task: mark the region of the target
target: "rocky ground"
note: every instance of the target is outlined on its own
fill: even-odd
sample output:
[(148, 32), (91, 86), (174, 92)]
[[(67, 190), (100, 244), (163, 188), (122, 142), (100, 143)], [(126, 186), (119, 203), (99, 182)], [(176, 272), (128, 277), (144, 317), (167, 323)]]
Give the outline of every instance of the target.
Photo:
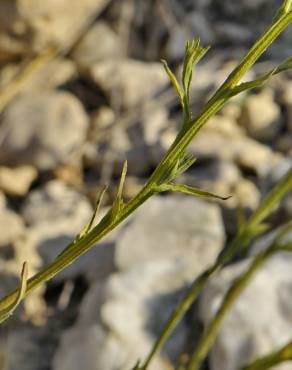
[[(208, 97), (223, 80), (244, 51), (271, 20), (278, 1), (264, 0), (224, 0), (163, 0), (159, 1), (127, 0), (116, 1), (104, 0), (62, 0), (46, 2), (14, 0), (0, 1), (0, 211), (0, 291), (1, 297), (16, 286), (22, 261), (28, 260), (30, 275), (51, 261), (75, 236), (90, 219), (98, 191), (105, 183), (110, 185), (104, 204), (105, 209), (112, 201), (123, 162), (127, 158), (129, 167), (124, 196), (128, 199), (137, 192), (175, 138), (181, 123), (181, 113), (177, 99), (159, 60), (164, 57), (179, 74), (186, 39), (196, 36), (213, 47), (196, 69), (192, 89), (193, 112), (198, 112)], [(233, 197), (223, 202), (208, 202), (184, 196), (167, 195), (153, 197), (127, 221), (74, 264), (26, 299), (21, 309), (0, 328), (0, 370), (127, 370), (146, 355), (170, 314), (193, 278), (211, 264), (225, 243), (236, 231), (236, 208), (241, 207), (248, 215), (256, 208), (262, 198), (292, 166), (292, 76), (287, 73), (274, 78), (266, 86), (233, 99), (202, 131), (188, 149), (199, 159), (181, 180), (188, 184)], [(292, 299), (291, 256), (281, 255), (270, 260), (234, 306), (212, 350), (206, 365), (211, 370), (234, 370), (245, 361), (284, 343), (291, 337)], [(244, 259), (227, 267), (209, 283), (199, 300), (175, 331), (150, 369), (172, 369), (181, 354), (191, 350), (203, 327), (212, 317), (224, 292), (247, 264)], [(292, 52), (291, 32), (286, 32), (249, 73), (249, 78), (272, 68)], [(275, 227), (292, 216), (292, 194), (285, 198), (269, 221)], [(45, 50), (51, 56), (38, 66), (29, 62)], [(256, 244), (266, 245), (265, 237)]]

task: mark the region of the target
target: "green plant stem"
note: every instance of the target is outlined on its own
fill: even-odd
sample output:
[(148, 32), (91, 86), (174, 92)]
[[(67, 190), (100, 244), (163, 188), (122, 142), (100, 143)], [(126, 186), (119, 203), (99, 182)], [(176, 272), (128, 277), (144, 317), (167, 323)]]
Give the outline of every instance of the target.
[(292, 222), (290, 221), (279, 229), (270, 246), (265, 250), (258, 253), (251, 263), (249, 267), (240, 277), (235, 280), (227, 292), (220, 307), (217, 312), (211, 320), (202, 336), (190, 361), (188, 368), (188, 370), (198, 370), (206, 357), (218, 334), (226, 315), (230, 310), (235, 302), (250, 282), (254, 275), (267, 260), (269, 258), (276, 253), (282, 251), (292, 251), (292, 241), (285, 242), (285, 237), (292, 229)]
[(188, 370), (198, 370), (207, 355), (210, 348), (214, 342), (219, 331), (221, 327), (223, 321), (226, 315), (229, 311), (232, 306), (248, 284), (256, 272), (263, 264), (271, 254), (271, 253), (262, 252), (254, 260), (248, 270), (241, 276), (237, 279), (228, 291), (226, 295), (220, 308), (214, 316), (203, 335), (198, 345), (194, 354), (191, 358)]
[(292, 361), (292, 341), (289, 342), (282, 347), (281, 348), (266, 355), (262, 357), (257, 359), (249, 364), (241, 368), (243, 369), (240, 370), (265, 370), (270, 369), (275, 366), (288, 361)]
[(263, 220), (271, 213), (275, 206), (292, 188), (292, 171), (290, 171), (271, 191), (264, 200), (263, 200), (258, 208), (246, 223), (244, 227), (224, 250), (220, 254), (214, 264), (195, 279), (185, 296), (171, 315), (164, 328), (146, 359), (141, 369), (146, 370), (156, 353), (159, 352), (162, 347), (174, 329), (195, 300), (204, 287), (210, 277), (221, 270), (224, 265), (232, 260), (235, 255), (242, 247), (246, 245), (246, 241), (249, 237), (248, 230), (250, 230), (252, 226), (254, 228), (260, 225)]
[[(245, 73), (255, 62), (265, 50), (288, 25), (292, 19), (292, 10), (279, 17), (258, 40), (221, 87), (208, 102), (196, 119), (192, 121), (187, 129), (182, 130), (173, 144), (153, 173), (148, 181), (140, 192), (122, 208), (113, 221), (110, 216), (111, 212), (110, 210), (96, 227), (95, 227), (86, 235), (75, 243), (75, 245), (66, 252), (66, 250), (51, 263), (41, 271), (28, 280), (27, 285), (26, 295), (41, 284), (49, 280), (65, 268), (71, 264), (80, 256), (90, 249), (93, 245), (117, 226), (149, 198), (155, 193), (155, 187), (160, 184), (161, 180), (165, 176), (165, 172), (174, 167), (176, 162), (181, 158), (191, 140), (198, 132), (211, 116), (213, 116), (231, 97), (232, 88), (238, 83)], [(0, 301), (0, 311), (7, 308), (15, 299), (18, 289), (9, 294)]]

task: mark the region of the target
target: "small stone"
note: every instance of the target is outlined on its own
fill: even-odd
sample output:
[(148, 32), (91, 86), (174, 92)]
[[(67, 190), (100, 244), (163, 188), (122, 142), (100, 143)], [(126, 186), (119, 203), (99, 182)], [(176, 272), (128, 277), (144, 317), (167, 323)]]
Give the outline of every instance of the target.
[(0, 163), (4, 165), (31, 165), (36, 167), (40, 170), (49, 170), (60, 164), (75, 160), (86, 137), (88, 125), (88, 121), (87, 116), (81, 104), (73, 95), (63, 92), (52, 92), (36, 95), (24, 96), (14, 101), (6, 110), (3, 117), (0, 131), (0, 135), (2, 139), (0, 158)]
[[(184, 270), (181, 266), (165, 261), (159, 261), (131, 269), (131, 271), (112, 275), (105, 284), (94, 284), (87, 293), (81, 305), (79, 318), (75, 326), (64, 333), (61, 339), (61, 344), (54, 359), (54, 370), (77, 370), (81, 363), (89, 369), (97, 369), (110, 370), (119, 369), (124, 370), (132, 368), (139, 358), (143, 359), (149, 352), (158, 334), (183, 293), (186, 281)], [(187, 335), (187, 324), (183, 321), (177, 328), (165, 345), (164, 354), (156, 356), (151, 366), (154, 370), (170, 368), (170, 360), (177, 360), (178, 356), (186, 343)], [(80, 343), (76, 347), (74, 343)]]
[(144, 102), (152, 97), (166, 87), (169, 82), (169, 80), (160, 63), (144, 63), (140, 61), (128, 59), (129, 60), (110, 60), (99, 62), (90, 69), (90, 73), (93, 80), (110, 98), (113, 92), (121, 94), (121, 101), (122, 105), (128, 108), (132, 108)]
[[(292, 129), (291, 132), (288, 132), (279, 137), (276, 142), (276, 147), (280, 152), (285, 153), (288, 157), (292, 158)], [(292, 114), (291, 117), (292, 119)]]
[(252, 30), (245, 26), (243, 26), (234, 22), (228, 22), (226, 21), (222, 22), (218, 21), (217, 23), (216, 21), (214, 28), (214, 33), (215, 31), (217, 41), (221, 42), (222, 43), (230, 43), (235, 44), (240, 43), (249, 42), (253, 39), (253, 35)]
[(7, 332), (7, 337), (3, 340), (4, 344), (0, 346), (4, 349), (5, 362), (10, 365), (4, 369), (15, 370), (46, 370), (50, 364), (50, 359), (52, 356), (56, 346), (57, 338), (57, 333), (56, 329), (52, 330), (52, 328), (48, 329), (48, 327), (40, 327), (29, 325), (18, 325), (13, 328), (13, 330)]
[(38, 0), (25, 1), (19, 0), (12, 1), (1, 1), (0, 6), (0, 14), (5, 16), (1, 16), (0, 58), (5, 60), (14, 58), (29, 51), (40, 51), (55, 44), (59, 49), (64, 50), (71, 46), (91, 20), (99, 15), (110, 0), (84, 0), (80, 2), (76, 0), (56, 0), (45, 3)]
[(167, 127), (168, 123), (168, 113), (166, 109), (160, 105), (154, 102), (147, 102), (143, 107), (143, 112), (141, 113), (141, 117), (143, 128), (144, 134), (143, 136), (146, 144), (150, 147), (158, 143), (160, 139), (160, 136), (163, 130)]
[(0, 189), (4, 192), (9, 195), (16, 196), (23, 196), (27, 194), (30, 187), (32, 183), (37, 177), (37, 171), (34, 167), (30, 166), (20, 166), (15, 168), (11, 168), (0, 166)]
[(202, 130), (198, 136), (194, 138), (190, 146), (189, 151), (197, 157), (209, 159), (212, 158), (217, 158), (232, 161), (241, 167), (255, 171), (259, 177), (266, 177), (275, 165), (276, 166), (284, 158), (278, 153), (273, 152), (269, 147), (243, 135), (237, 135), (233, 132), (228, 135), (226, 129), (224, 135), (220, 132), (220, 128), (217, 132), (208, 129), (208, 125), (202, 129)]
[(100, 21), (93, 25), (93, 26), (85, 35), (80, 41), (74, 49), (72, 56), (78, 65), (84, 68), (90, 67), (100, 61), (122, 57), (123, 53), (121, 41), (118, 36), (109, 26), (106, 22)]
[(12, 210), (8, 208), (3, 203), (3, 207), (0, 208), (0, 227), (1, 231), (0, 236), (0, 254), (1, 252), (1, 247), (4, 247), (10, 244), (18, 238), (23, 234), (25, 229), (23, 221), (19, 215)]
[(280, 118), (281, 118), (280, 107), (276, 103), (270, 90), (263, 90), (261, 93), (248, 96), (245, 101), (242, 110), (241, 122), (246, 128), (250, 136), (257, 139), (265, 141), (273, 140), (280, 131), (282, 126)]
[(111, 128), (111, 127), (115, 121), (115, 114), (113, 110), (109, 107), (107, 106), (103, 106), (99, 108), (97, 112), (93, 115), (91, 123), (92, 127), (92, 133), (93, 139), (98, 139), (98, 136), (101, 130), (107, 129)]
[(218, 206), (185, 196), (179, 196), (175, 195), (170, 197), (154, 197), (150, 200), (138, 210), (130, 228), (124, 230), (117, 241), (116, 252), (116, 266), (123, 271), (152, 261), (160, 261), (171, 260), (175, 264), (183, 264), (186, 276), (194, 277), (210, 264), (215, 258), (223, 245), (225, 236), (222, 220)]
[(228, 200), (229, 205), (233, 203), (233, 197), (234, 199), (234, 206), (239, 207), (242, 209), (247, 208), (253, 210), (255, 210), (258, 206), (260, 202), (261, 198), (261, 194), (260, 192), (254, 183), (246, 179), (242, 178), (236, 185), (235, 188), (231, 194), (232, 194), (232, 198)]
[[(210, 354), (210, 370), (233, 370), (239, 368), (260, 356), (267, 354), (291, 340), (291, 332), (292, 328), (291, 321), (292, 314), (291, 295), (292, 288), (291, 267), (291, 253), (283, 253), (270, 258), (268, 262), (257, 272), (253, 279), (231, 309), (226, 317), (220, 332)], [(200, 304), (200, 313), (205, 326), (215, 314), (229, 286), (248, 266), (247, 260), (225, 268), (219, 274), (208, 283), (204, 290)], [(290, 369), (292, 365), (284, 364), (276, 368), (283, 370)]]

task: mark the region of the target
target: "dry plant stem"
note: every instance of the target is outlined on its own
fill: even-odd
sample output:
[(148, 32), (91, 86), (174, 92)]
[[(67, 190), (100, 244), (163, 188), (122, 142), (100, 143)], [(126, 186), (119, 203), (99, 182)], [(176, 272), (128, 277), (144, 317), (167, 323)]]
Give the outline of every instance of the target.
[(49, 48), (41, 54), (28, 63), (24, 68), (8, 86), (0, 92), (0, 114), (4, 109), (11, 101), (15, 96), (19, 94), (27, 83), (27, 82), (32, 76), (38, 70), (44, 65), (53, 59), (54, 59), (57, 54), (57, 50), (53, 48)]
[[(222, 86), (208, 102), (196, 119), (192, 120), (188, 125), (184, 127), (171, 147), (141, 191), (131, 200), (120, 208), (119, 212), (113, 218), (111, 209), (97, 226), (92, 229), (88, 234), (76, 241), (74, 245), (67, 248), (50, 264), (41, 271), (28, 280), (27, 285), (26, 295), (41, 284), (49, 280), (65, 268), (71, 264), (80, 256), (90, 249), (93, 245), (117, 226), (155, 193), (155, 188), (165, 181), (165, 173), (174, 168), (177, 162), (183, 155), (189, 143), (211, 116), (212, 116), (232, 97), (233, 89), (239, 82), (245, 73), (255, 62), (267, 48), (288, 25), (292, 20), (292, 10), (280, 16), (278, 20), (274, 22), (247, 53), (234, 71), (230, 75)], [(0, 301), (0, 311), (7, 308), (14, 300), (18, 290), (15, 290)]]
[(292, 341), (291, 341), (285, 345), (281, 348), (266, 355), (252, 362), (248, 365), (244, 366), (241, 370), (266, 370), (270, 369), (275, 366), (288, 361), (292, 361)]

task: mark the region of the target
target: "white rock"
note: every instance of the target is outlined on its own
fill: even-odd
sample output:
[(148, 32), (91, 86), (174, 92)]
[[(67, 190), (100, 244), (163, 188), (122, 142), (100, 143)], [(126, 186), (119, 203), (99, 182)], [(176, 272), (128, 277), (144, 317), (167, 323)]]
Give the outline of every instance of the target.
[(95, 24), (91, 28), (80, 41), (75, 48), (72, 55), (74, 60), (83, 68), (89, 67), (98, 62), (102, 60), (113, 59), (122, 56), (123, 52), (122, 47), (122, 42), (119, 38), (117, 34), (112, 30), (106, 22), (100, 21)]
[[(96, 283), (88, 292), (84, 298), (77, 324), (62, 336), (61, 343), (54, 360), (54, 370), (77, 370), (84, 363), (88, 369), (101, 370), (128, 369), (134, 366), (138, 359), (144, 359), (148, 353), (173, 309), (181, 298), (187, 284), (213, 261), (224, 241), (224, 232), (218, 207), (183, 196), (173, 196), (171, 197), (155, 197), (148, 201), (140, 212), (139, 210), (126, 227), (122, 229), (117, 240), (117, 268), (124, 270), (110, 276), (105, 284)], [(176, 361), (180, 353), (185, 347), (188, 336), (188, 327), (184, 319), (168, 341), (162, 354), (157, 356), (151, 367), (154, 370), (169, 367), (172, 361)]]
[(20, 216), (10, 209), (5, 206), (4, 201), (0, 208), (0, 227), (1, 231), (0, 236), (0, 249), (1, 251), (1, 246), (5, 246), (16, 240), (21, 235), (24, 233), (24, 225), (23, 221)]
[(38, 51), (52, 45), (56, 45), (62, 49), (68, 47), (77, 39), (85, 26), (103, 10), (109, 1), (107, 0), (85, 0), (81, 2), (76, 0), (71, 1), (67, 0), (52, 0), (45, 3), (38, 0), (31, 0), (27, 1), (21, 0), (15, 0), (13, 1), (2, 1), (0, 5), (1, 23), (0, 54), (3, 58), (8, 58), (31, 50)]
[(120, 270), (127, 270), (135, 266), (142, 265), (151, 261), (161, 261), (170, 260), (175, 264), (183, 265), (185, 270), (185, 274), (192, 278), (198, 274), (210, 264), (212, 263), (224, 243), (224, 229), (219, 209), (217, 205), (211, 204), (192, 198), (185, 196), (174, 195), (170, 197), (154, 197), (139, 209), (130, 227), (125, 229), (117, 241), (116, 258), (116, 264)]
[(37, 171), (34, 167), (30, 166), (20, 166), (15, 168), (11, 168), (0, 166), (0, 189), (7, 194), (17, 196), (22, 196), (26, 195), (32, 183), (37, 177)]
[[(291, 295), (292, 283), (291, 267), (292, 259), (291, 254), (281, 254), (270, 259), (266, 265), (259, 270), (252, 281), (237, 301), (225, 319), (223, 326), (211, 352), (210, 359), (211, 370), (234, 370), (259, 356), (263, 355), (281, 346), (290, 340), (292, 327), (291, 321), (292, 315)], [(230, 267), (227, 267), (206, 286), (200, 304), (201, 319), (207, 324), (218, 308), (224, 294), (234, 279), (248, 267), (245, 261)], [(280, 370), (290, 369), (291, 365), (287, 364), (276, 367)]]
[(275, 103), (273, 95), (270, 90), (264, 90), (259, 94), (249, 95), (246, 99), (243, 106), (242, 113), (241, 122), (246, 128), (249, 134), (253, 137), (257, 139), (264, 140), (270, 140), (274, 139), (276, 135), (280, 132), (281, 128), (280, 111), (280, 107)]
[(40, 327), (34, 327), (30, 325), (22, 325), (18, 324), (11, 331), (9, 330), (5, 338), (3, 338), (3, 346), (1, 342), (0, 357), (1, 355), (1, 350), (4, 349), (5, 369), (10, 370), (46, 370), (50, 364), (50, 359), (52, 356), (54, 350), (56, 338), (56, 330), (52, 330), (47, 327), (46, 328)]
[(159, 143), (160, 137), (162, 130), (166, 128), (168, 124), (168, 113), (166, 109), (159, 104), (152, 102), (148, 102), (143, 106), (143, 110), (141, 114), (143, 129), (144, 133), (143, 138), (148, 146), (152, 146)]
[[(119, 369), (124, 370), (132, 368), (138, 359), (144, 359), (149, 352), (155, 339), (181, 295), (181, 289), (186, 283), (183, 266), (176, 266), (168, 262), (158, 262), (135, 268), (129, 272), (113, 274), (105, 285), (95, 284), (87, 293), (81, 305), (80, 314), (77, 324), (63, 334), (60, 346), (54, 359), (54, 370), (77, 370), (81, 363), (87, 368), (97, 370), (110, 370)], [(163, 368), (168, 368), (170, 359), (177, 359), (178, 354), (185, 344), (187, 336), (187, 325), (183, 322), (175, 331), (165, 347), (164, 355), (157, 355), (150, 369), (157, 370)]]
[(160, 63), (144, 63), (140, 61), (127, 59), (129, 60), (109, 60), (100, 62), (93, 66), (90, 70), (93, 81), (109, 96), (117, 93), (121, 94), (121, 102), (124, 106), (129, 108), (137, 105), (152, 97), (161, 90), (165, 88), (169, 81), (165, 72)]
[(192, 142), (190, 145), (190, 152), (194, 154), (197, 157), (214, 158), (218, 158), (235, 162), (241, 167), (250, 169), (256, 172), (258, 176), (263, 177), (267, 176), (271, 170), (281, 162), (284, 158), (279, 154), (274, 152), (268, 147), (250, 138), (243, 136), (235, 136), (234, 133), (227, 134), (227, 130), (223, 133), (214, 131), (206, 126)]
[(12, 103), (7, 109), (2, 120), (0, 132), (1, 151), (0, 156), (0, 163), (7, 165), (28, 164), (36, 166), (39, 170), (45, 170), (53, 168), (60, 163), (67, 162), (79, 153), (86, 136), (88, 125), (88, 120), (85, 112), (81, 104), (73, 95), (63, 92), (53, 92), (30, 96), (23, 96)]

